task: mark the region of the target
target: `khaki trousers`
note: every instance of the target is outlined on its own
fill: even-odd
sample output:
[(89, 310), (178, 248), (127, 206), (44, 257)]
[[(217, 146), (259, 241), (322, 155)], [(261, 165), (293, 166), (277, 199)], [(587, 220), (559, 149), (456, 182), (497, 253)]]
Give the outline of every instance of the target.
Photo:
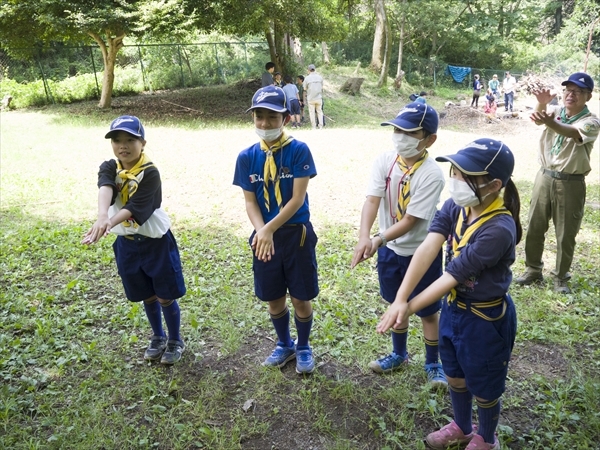
[(525, 242), (526, 265), (529, 271), (541, 273), (543, 266), (542, 258), (546, 233), (551, 219), (554, 225), (557, 245), (556, 252), (556, 266), (550, 273), (558, 279), (565, 280), (573, 259), (576, 239), (583, 218), (586, 194), (586, 187), (585, 180), (559, 180), (543, 174), (541, 170), (536, 177), (533, 189), (529, 213), (529, 222)]

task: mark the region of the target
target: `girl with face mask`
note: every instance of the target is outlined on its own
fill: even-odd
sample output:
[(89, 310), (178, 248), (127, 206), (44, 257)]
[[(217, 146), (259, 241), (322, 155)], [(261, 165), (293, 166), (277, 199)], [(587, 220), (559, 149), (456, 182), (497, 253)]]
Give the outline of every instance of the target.
[[(500, 397), (504, 391), (510, 357), (516, 333), (516, 311), (507, 289), (512, 281), (511, 266), (515, 259), (515, 247), (523, 234), (519, 220), (520, 202), (518, 192), (511, 179), (514, 163), (512, 152), (501, 142), (490, 139), (477, 139), (455, 154), (435, 158), (452, 164), (449, 186), (451, 195), (433, 220), (427, 237), (415, 253), (394, 301), (377, 326), (377, 331), (382, 333), (404, 322), (417, 311), (435, 302), (440, 296), (445, 295), (440, 316), (439, 348), (443, 369), (447, 377), (454, 415), (454, 421), (429, 435), (425, 439), (431, 448), (445, 448), (458, 444), (470, 449), (500, 450), (500, 445), (495, 435), (501, 406)], [(409, 302), (408, 297), (425, 272), (427, 266), (445, 242), (447, 252), (445, 273)], [(478, 408), (479, 427), (475, 430), (472, 424), (472, 406), (474, 397)]]

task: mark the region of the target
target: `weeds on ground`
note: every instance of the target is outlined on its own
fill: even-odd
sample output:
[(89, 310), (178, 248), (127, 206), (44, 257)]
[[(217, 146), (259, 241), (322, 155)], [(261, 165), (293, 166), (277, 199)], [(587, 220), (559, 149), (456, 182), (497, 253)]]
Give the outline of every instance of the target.
[[(426, 389), (419, 321), (412, 322), (409, 346), (413, 362), (404, 372), (381, 377), (366, 371), (367, 362), (388, 350), (388, 338), (375, 335), (374, 326), (385, 307), (378, 299), (376, 275), (370, 262), (350, 271), (347, 266), (355, 241), (355, 231), (348, 226), (334, 227), (321, 231), (318, 252), (321, 293), (315, 304), (314, 348), (319, 368), (312, 377), (297, 377), (292, 366), (277, 372), (259, 366), (272, 347), (272, 329), (264, 306), (253, 297), (250, 258), (245, 239), (233, 237), (216, 226), (199, 229), (182, 222), (177, 230), (188, 290), (182, 302), (183, 332), (188, 347), (181, 363), (170, 369), (141, 360), (150, 333), (142, 307), (125, 301), (113, 260), (110, 237), (89, 249), (78, 244), (87, 224), (45, 222), (12, 210), (3, 210), (0, 224), (0, 379), (0, 447), (17, 449), (150, 448), (173, 449), (181, 448), (232, 449), (295, 448), (360, 449), (424, 448), (421, 440), (429, 432), (446, 423), (452, 415), (447, 393)], [(513, 289), (520, 325), (499, 431), (506, 448), (551, 449), (593, 448), (600, 438), (600, 379), (598, 375), (600, 339), (597, 264), (600, 249), (579, 247), (580, 271), (575, 294), (559, 297), (547, 287)], [(586, 216), (582, 236), (592, 239), (600, 219), (597, 209)]]

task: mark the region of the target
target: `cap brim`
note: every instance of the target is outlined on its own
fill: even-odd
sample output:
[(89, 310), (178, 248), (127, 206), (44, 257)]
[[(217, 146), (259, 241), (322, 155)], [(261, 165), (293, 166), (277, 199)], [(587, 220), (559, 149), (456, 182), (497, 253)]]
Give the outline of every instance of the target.
[(390, 125), (402, 130), (405, 131), (411, 132), (412, 131), (417, 131), (423, 129), (422, 127), (415, 127), (412, 123), (405, 121), (399, 121), (399, 123), (393, 122), (394, 121), (389, 121), (387, 122), (383, 122), (382, 121), (381, 126), (385, 126)]
[(591, 89), (586, 84), (578, 81), (566, 80), (561, 83), (562, 86), (566, 86), (569, 84), (573, 84), (583, 89)]
[(278, 108), (273, 106), (261, 105), (257, 105), (259, 106), (254, 106), (247, 109), (246, 113), (256, 109), (260, 109), (260, 108), (269, 110), (280, 113), (284, 113), (288, 111), (287, 108)]
[(105, 135), (106, 140), (107, 139), (112, 138), (117, 132), (122, 131), (123, 131), (133, 136), (140, 138), (142, 138), (141, 134), (138, 134), (133, 132), (129, 129), (121, 128), (115, 128), (111, 130)]
[(439, 156), (434, 159), (439, 162), (449, 162), (455, 166), (463, 173), (476, 176), (481, 175), (487, 175), (489, 172), (479, 170), (470, 159), (459, 154), (455, 154), (453, 155)]

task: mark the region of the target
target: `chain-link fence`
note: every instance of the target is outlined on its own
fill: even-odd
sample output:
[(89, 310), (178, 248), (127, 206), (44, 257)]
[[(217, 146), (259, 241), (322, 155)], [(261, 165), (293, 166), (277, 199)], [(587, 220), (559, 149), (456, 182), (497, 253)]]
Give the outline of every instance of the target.
[[(154, 44), (126, 45), (117, 55), (113, 95), (117, 96), (142, 92), (229, 83), (250, 77), (259, 77), (269, 56), (269, 50), (266, 42), (250, 42), (239, 41), (186, 44)], [(37, 105), (52, 103), (66, 103), (78, 100), (99, 99), (101, 90), (103, 71), (103, 58), (98, 46), (85, 46), (71, 47), (58, 45), (43, 51), (32, 51), (33, 56), (25, 60), (11, 58), (0, 50), (0, 98), (9, 95), (14, 97), (14, 106)], [(421, 87), (457, 86), (457, 82), (447, 71), (448, 63), (434, 59), (427, 59), (405, 54), (403, 60), (404, 79), (412, 85)], [(353, 64), (359, 61), (365, 65), (369, 65), (372, 43), (366, 42), (332, 43), (329, 47), (331, 61), (341, 65)], [(479, 73), (482, 80), (489, 80), (494, 73), (502, 80), (504, 69), (472, 69), (460, 83), (465, 88), (471, 87), (473, 73)], [(320, 48), (308, 47), (305, 55), (314, 61)], [(396, 54), (390, 63), (390, 77), (395, 75), (397, 63)], [(521, 71), (511, 68), (511, 72), (518, 77)]]
[[(252, 76), (259, 76), (269, 55), (267, 42), (212, 42), (214, 43), (128, 45), (119, 51), (115, 67), (114, 96), (138, 92), (201, 86), (227, 83)], [(99, 98), (101, 90), (103, 71), (103, 58), (98, 46), (85, 46), (73, 47), (61, 46), (38, 52), (31, 52), (36, 55), (26, 60), (17, 60), (0, 51), (0, 96), (13, 95), (17, 101), (16, 94), (26, 103), (33, 105)]]

